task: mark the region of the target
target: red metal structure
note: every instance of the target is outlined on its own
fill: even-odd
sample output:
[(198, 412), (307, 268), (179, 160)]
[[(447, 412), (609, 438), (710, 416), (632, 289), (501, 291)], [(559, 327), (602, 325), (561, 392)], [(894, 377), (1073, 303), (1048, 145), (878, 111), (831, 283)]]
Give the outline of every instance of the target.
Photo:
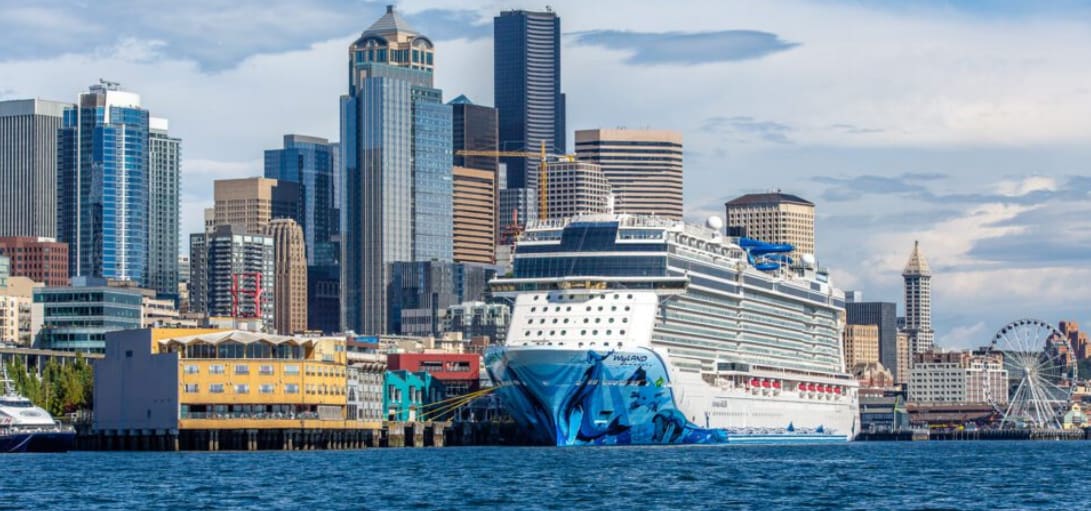
[[(261, 318), (263, 294), (262, 275), (260, 272), (245, 272), (243, 273), (233, 273), (231, 290), (232, 300), (232, 316), (236, 318)], [(240, 302), (246, 298), (251, 298), (253, 307), (252, 311), (248, 312), (240, 310)], [(244, 285), (248, 283), (252, 284), (249, 289)]]

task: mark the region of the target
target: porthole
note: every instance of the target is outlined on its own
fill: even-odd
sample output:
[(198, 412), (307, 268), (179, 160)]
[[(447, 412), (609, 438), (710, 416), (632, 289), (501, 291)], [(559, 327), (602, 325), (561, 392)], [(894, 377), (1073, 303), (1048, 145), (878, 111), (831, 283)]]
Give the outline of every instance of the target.
[(556, 335), (556, 331), (555, 330), (551, 330), (549, 333), (550, 336), (554, 336)]
[(540, 296), (538, 295), (534, 295), (533, 300), (537, 301), (538, 299), (539, 301)]
[(536, 312), (536, 307), (531, 307), (530, 312)]
[(582, 322), (586, 323), (584, 324), (589, 323), (589, 318), (584, 318), (584, 321)]
[(591, 306), (587, 306), (586, 309), (586, 311), (591, 311), (592, 309), (592, 307)]
[(628, 318), (622, 318), (622, 321), (623, 323), (627, 323), (628, 322)]
[(626, 331), (624, 330), (620, 330), (619, 333), (620, 335), (624, 336), (626, 333)]
[(531, 335), (531, 331), (525, 331), (525, 336), (529, 336)]
[(581, 335), (585, 335), (587, 334), (587, 330), (581, 330), (580, 335), (583, 336)]
[(560, 312), (561, 308), (560, 306), (556, 306), (555, 308), (555, 312)]
[(541, 336), (543, 335), (543, 331), (537, 331), (537, 336)]
[(628, 300), (629, 299), (631, 299), (634, 297), (632, 296), (634, 295), (631, 294), (627, 295)]
[(563, 321), (564, 325), (565, 324), (569, 323), (569, 318), (565, 318)]
[(598, 311), (603, 311), (603, 307), (601, 306), (599, 306), (598, 309)]
[(567, 306), (566, 308), (566, 312), (570, 312), (572, 310), (571, 306)]
[(606, 330), (606, 335), (608, 336), (612, 334), (612, 330)]
[(601, 322), (601, 318), (595, 318), (595, 323), (599, 323)]
[(624, 309), (626, 311), (630, 311), (630, 306), (625, 306)]
[(616, 306), (612, 306), (611, 309), (611, 311), (616, 311), (617, 309), (617, 307)]
[(613, 297), (615, 300), (618, 299), (619, 299), (620, 295), (618, 294), (614, 294)]
[(615, 319), (613, 318), (609, 318), (608, 321), (610, 323), (614, 323)]
[(598, 335), (598, 330), (593, 330), (592, 335)]
[(552, 323), (554, 324), (558, 323), (558, 318), (553, 318)]

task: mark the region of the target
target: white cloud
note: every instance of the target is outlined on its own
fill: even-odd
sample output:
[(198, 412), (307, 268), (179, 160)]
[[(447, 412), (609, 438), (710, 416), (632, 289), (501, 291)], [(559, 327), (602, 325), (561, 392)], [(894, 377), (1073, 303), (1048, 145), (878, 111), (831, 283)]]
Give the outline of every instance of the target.
[(1016, 180), (1006, 180), (998, 182), (994, 185), (994, 189), (998, 194), (1014, 197), (1022, 196), (1035, 191), (1053, 191), (1057, 190), (1057, 182), (1054, 177), (1044, 176), (1029, 176), (1024, 178)]
[(959, 349), (978, 348), (986, 346), (991, 340), (990, 332), (982, 320), (970, 325), (960, 325), (953, 328), (946, 333), (937, 337), (937, 344), (946, 348), (955, 348)]

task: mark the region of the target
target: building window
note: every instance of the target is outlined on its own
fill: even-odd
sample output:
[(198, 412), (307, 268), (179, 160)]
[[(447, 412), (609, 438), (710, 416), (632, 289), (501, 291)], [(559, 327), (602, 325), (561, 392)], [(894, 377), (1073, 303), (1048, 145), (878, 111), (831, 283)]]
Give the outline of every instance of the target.
[(235, 365), (235, 374), (240, 375), (244, 375), (249, 374), (249, 366), (244, 364), (238, 364), (240, 365)]
[(245, 394), (249, 392), (249, 388), (248, 384), (236, 384), (235, 387), (235, 393), (240, 394)]
[(209, 366), (209, 374), (224, 374), (224, 366), (220, 364), (214, 364)]
[(224, 392), (224, 388), (223, 384), (210, 384), (209, 388), (209, 392), (212, 393), (222, 393)]
[(186, 365), (185, 368), (185, 374), (199, 374), (199, 367), (196, 365)]
[(262, 384), (259, 388), (259, 392), (263, 394), (270, 394), (274, 392), (275, 385), (271, 384)]
[(198, 384), (185, 384), (184, 387), (184, 392), (187, 393), (195, 393), (199, 391), (199, 389)]
[(283, 371), (285, 375), (298, 375), (300, 370), (298, 365), (285, 365)]
[(269, 365), (261, 365), (259, 369), (259, 374), (264, 375), (270, 375), (274, 374), (274, 371), (273, 366)]
[(298, 384), (285, 384), (285, 393), (290, 394), (298, 394), (299, 392), (299, 388)]

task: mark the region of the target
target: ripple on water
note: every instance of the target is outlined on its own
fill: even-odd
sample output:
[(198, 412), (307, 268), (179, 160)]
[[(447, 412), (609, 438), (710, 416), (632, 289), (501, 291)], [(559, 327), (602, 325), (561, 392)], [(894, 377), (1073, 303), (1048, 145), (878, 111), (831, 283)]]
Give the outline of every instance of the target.
[(832, 446), (769, 446), (674, 448), (500, 448), (380, 449), (346, 452), (168, 453), (70, 453), (66, 455), (6, 455), (0, 458), (0, 509), (230, 509), (267, 511), (274, 509), (511, 509), (534, 510), (630, 509), (978, 509), (1091, 509), (1079, 475), (1091, 457), (1091, 442), (938, 442), (934, 443), (866, 443)]

